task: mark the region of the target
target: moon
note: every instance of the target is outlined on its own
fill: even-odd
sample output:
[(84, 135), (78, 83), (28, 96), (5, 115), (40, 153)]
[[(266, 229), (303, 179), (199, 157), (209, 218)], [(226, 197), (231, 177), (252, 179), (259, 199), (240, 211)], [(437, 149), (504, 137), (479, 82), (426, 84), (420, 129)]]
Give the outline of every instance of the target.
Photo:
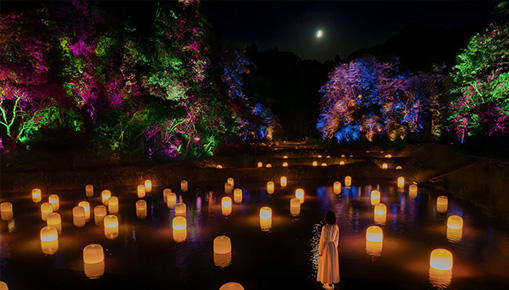
[(323, 32), (320, 28), (319, 30), (317, 30), (316, 34), (316, 38), (322, 38), (323, 34)]

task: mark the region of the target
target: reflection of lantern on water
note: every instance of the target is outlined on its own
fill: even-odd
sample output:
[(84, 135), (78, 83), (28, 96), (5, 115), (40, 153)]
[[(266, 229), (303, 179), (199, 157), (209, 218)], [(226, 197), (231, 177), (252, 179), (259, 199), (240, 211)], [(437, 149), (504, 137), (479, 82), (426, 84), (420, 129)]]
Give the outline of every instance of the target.
[(48, 201), (53, 207), (53, 211), (57, 211), (59, 208), (59, 196), (55, 194), (53, 194), (48, 197)]
[(305, 194), (303, 189), (301, 188), (297, 188), (299, 189), (296, 189), (295, 193), (295, 197), (298, 198), (301, 204), (304, 203), (304, 196)]
[(335, 181), (333, 185), (333, 190), (335, 194), (340, 194), (341, 192), (341, 182), (337, 181)]
[(47, 226), (51, 226), (56, 228), (59, 234), (61, 233), (61, 217), (59, 213), (53, 212), (47, 215)]
[(273, 181), (269, 181), (268, 183), (267, 181), (267, 193), (269, 194), (273, 194), (274, 192), (274, 183)]
[(41, 246), (43, 253), (47, 255), (51, 255), (57, 252), (58, 250), (58, 233), (56, 228), (49, 226), (45, 226), (47, 227), (42, 228), (40, 232), (40, 236)]
[(258, 169), (259, 168), (263, 167), (263, 163), (262, 162), (258, 162), (257, 165)]
[(316, 166), (314, 167), (318, 166), (318, 162), (317, 161), (313, 161), (312, 164), (312, 166)]
[(439, 196), (438, 198), (437, 196), (437, 201), (436, 206), (437, 210), (439, 213), (443, 213), (447, 212), (448, 208), (448, 198), (445, 196)]
[(380, 203), (376, 205), (375, 204), (374, 213), (374, 222), (377, 224), (384, 225), (386, 221), (386, 214), (387, 210), (385, 205)]
[(231, 177), (227, 179), (227, 183), (231, 185), (232, 188), (234, 188), (234, 178)]
[(382, 169), (388, 169), (388, 164), (387, 163), (383, 163), (382, 165)]
[(185, 203), (181, 202), (180, 202), (175, 205), (175, 216), (180, 216), (185, 217), (186, 215), (186, 207)]
[(147, 204), (145, 200), (138, 200), (136, 203), (136, 214), (139, 219), (143, 219), (147, 217)]
[(272, 226), (272, 211), (270, 207), (262, 207), (260, 210), (259, 217), (260, 215), (260, 226), (262, 231), (269, 231)]
[(280, 181), (280, 183), (282, 187), (286, 187), (287, 185), (287, 177), (285, 176), (281, 176)]
[(377, 190), (373, 190), (371, 193), (371, 205), (376, 205), (380, 203), (380, 192)]
[(243, 193), (242, 189), (238, 188), (234, 190), (234, 202), (239, 203), (241, 203), (243, 198)]
[(46, 202), (41, 205), (41, 217), (43, 221), (46, 221), (47, 217), (49, 213), (53, 212), (53, 207), (51, 203), (47, 202)]
[(32, 191), (32, 198), (33, 202), (37, 203), (41, 201), (42, 200), (42, 196), (41, 191), (39, 188), (34, 188)]
[(344, 182), (346, 187), (351, 187), (351, 184), (352, 180), (351, 176), (346, 176)]
[(187, 192), (188, 190), (188, 181), (186, 180), (182, 180), (181, 183), (181, 191), (183, 192)]
[(151, 180), (148, 179), (144, 181), (144, 185), (146, 192), (151, 192), (152, 188), (152, 184)]
[(173, 208), (176, 204), (177, 197), (175, 193), (171, 192), (170, 191), (167, 195), (167, 200), (166, 200), (168, 209), (169, 208)]
[(451, 252), (447, 250), (443, 249), (436, 249), (431, 252), (430, 258), (429, 279), (431, 284), (437, 288), (442, 289), (448, 287), (452, 279), (453, 256)]
[(186, 240), (187, 236), (187, 225), (186, 218), (181, 216), (178, 216), (173, 219), (172, 223), (173, 233), (173, 237), (175, 242), (182, 242)]
[(111, 196), (111, 191), (109, 190), (103, 190), (101, 194), (102, 199), (102, 203), (105, 205), (107, 205), (108, 200)]
[(449, 242), (455, 243), (461, 241), (462, 237), (463, 229), (463, 219), (459, 216), (455, 215), (451, 215), (448, 219), (447, 224), (447, 238)]
[(398, 177), (397, 180), (397, 187), (400, 188), (404, 188), (405, 184), (405, 180), (404, 177)]
[(232, 211), (232, 200), (230, 197), (226, 196), (222, 198), (222, 203), (221, 201), (222, 207), (222, 214), (226, 216), (230, 215)]
[(94, 189), (93, 185), (89, 184), (88, 183), (85, 187), (86, 195), (86, 197), (93, 197), (94, 193)]
[(413, 199), (415, 199), (417, 197), (418, 189), (417, 185), (415, 184), (413, 184), (409, 186), (409, 197)]
[(114, 196), (112, 196), (108, 201), (108, 210), (110, 214), (117, 214), (119, 210), (119, 204), (118, 197)]
[(381, 254), (382, 249), (383, 245), (383, 232), (381, 228), (377, 226), (371, 226), (367, 228), (366, 233), (366, 253), (371, 256), (380, 256)]
[(144, 198), (146, 194), (146, 190), (145, 185), (138, 185), (137, 188), (137, 194), (138, 198)]
[(231, 194), (233, 189), (233, 188), (231, 184), (227, 182), (227, 183), (224, 184), (224, 190), (225, 194)]
[(228, 267), (231, 263), (232, 254), (231, 252), (223, 254), (219, 254), (214, 252), (214, 262), (215, 266), (222, 268)]
[(78, 203), (78, 206), (80, 206), (84, 208), (85, 212), (85, 218), (87, 221), (89, 220), (91, 215), (90, 208), (90, 203), (86, 201), (82, 201)]
[(340, 161), (339, 165), (341, 166), (345, 165), (345, 161)]
[(77, 227), (83, 227), (85, 224), (86, 223), (85, 210), (82, 206), (75, 206), (72, 211), (73, 213), (73, 224)]
[(105, 206), (103, 205), (99, 205), (95, 207), (94, 208), (94, 214), (95, 224), (98, 225), (102, 225), (104, 218), (107, 214), (107, 210)]
[(272, 166), (269, 162), (267, 165), (266, 163), (266, 168), (271, 168)]
[(90, 279), (94, 279), (98, 278), (104, 274), (104, 252), (102, 246), (98, 244), (91, 244), (86, 246), (83, 250), (84, 271), (86, 276)]
[(297, 198), (291, 198), (290, 201), (290, 212), (292, 216), (296, 216), (300, 215), (301, 207), (301, 203), (299, 199)]
[(241, 284), (234, 282), (230, 282), (221, 286), (219, 290), (244, 290), (244, 288)]
[(215, 238), (213, 242), (213, 249), (214, 253), (221, 254), (223, 254), (230, 253), (232, 248), (231, 245), (231, 239), (227, 236), (223, 235)]
[(114, 239), (118, 237), (119, 231), (119, 226), (118, 219), (116, 215), (106, 215), (104, 219), (104, 231), (106, 238), (110, 239)]
[(12, 203), (8, 202), (2, 202), (0, 205), (0, 211), (1, 219), (7, 221), (12, 219), (13, 217), (13, 208)]

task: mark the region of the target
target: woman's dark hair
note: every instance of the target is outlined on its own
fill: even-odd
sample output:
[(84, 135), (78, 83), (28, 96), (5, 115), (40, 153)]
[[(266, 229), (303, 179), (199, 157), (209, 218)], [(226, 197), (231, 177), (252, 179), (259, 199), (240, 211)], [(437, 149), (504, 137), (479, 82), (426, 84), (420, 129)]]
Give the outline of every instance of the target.
[(324, 218), (324, 222), (328, 224), (336, 224), (336, 216), (334, 212), (332, 211), (328, 211), (325, 216)]

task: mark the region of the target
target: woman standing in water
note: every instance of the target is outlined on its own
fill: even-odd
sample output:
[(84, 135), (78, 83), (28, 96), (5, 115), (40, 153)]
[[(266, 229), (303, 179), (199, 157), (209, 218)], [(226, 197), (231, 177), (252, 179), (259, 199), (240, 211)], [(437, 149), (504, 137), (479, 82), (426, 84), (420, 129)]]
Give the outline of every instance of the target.
[(339, 272), (338, 246), (339, 242), (339, 228), (336, 223), (336, 217), (334, 212), (328, 211), (324, 218), (325, 225), (322, 228), (319, 245), (319, 260), (317, 276), (317, 281), (323, 283), (323, 288), (328, 289), (333, 289), (335, 283), (340, 283)]

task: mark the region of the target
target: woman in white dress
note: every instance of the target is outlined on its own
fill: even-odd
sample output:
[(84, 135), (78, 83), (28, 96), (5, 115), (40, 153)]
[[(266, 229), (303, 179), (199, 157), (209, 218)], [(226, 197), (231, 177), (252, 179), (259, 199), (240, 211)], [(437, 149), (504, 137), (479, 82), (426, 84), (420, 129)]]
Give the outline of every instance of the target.
[(333, 289), (335, 283), (340, 283), (339, 270), (338, 248), (339, 240), (339, 228), (336, 223), (336, 217), (333, 211), (328, 211), (325, 216), (324, 221), (326, 223), (322, 228), (319, 245), (319, 260), (317, 276), (317, 281), (323, 283), (323, 288), (328, 289)]

